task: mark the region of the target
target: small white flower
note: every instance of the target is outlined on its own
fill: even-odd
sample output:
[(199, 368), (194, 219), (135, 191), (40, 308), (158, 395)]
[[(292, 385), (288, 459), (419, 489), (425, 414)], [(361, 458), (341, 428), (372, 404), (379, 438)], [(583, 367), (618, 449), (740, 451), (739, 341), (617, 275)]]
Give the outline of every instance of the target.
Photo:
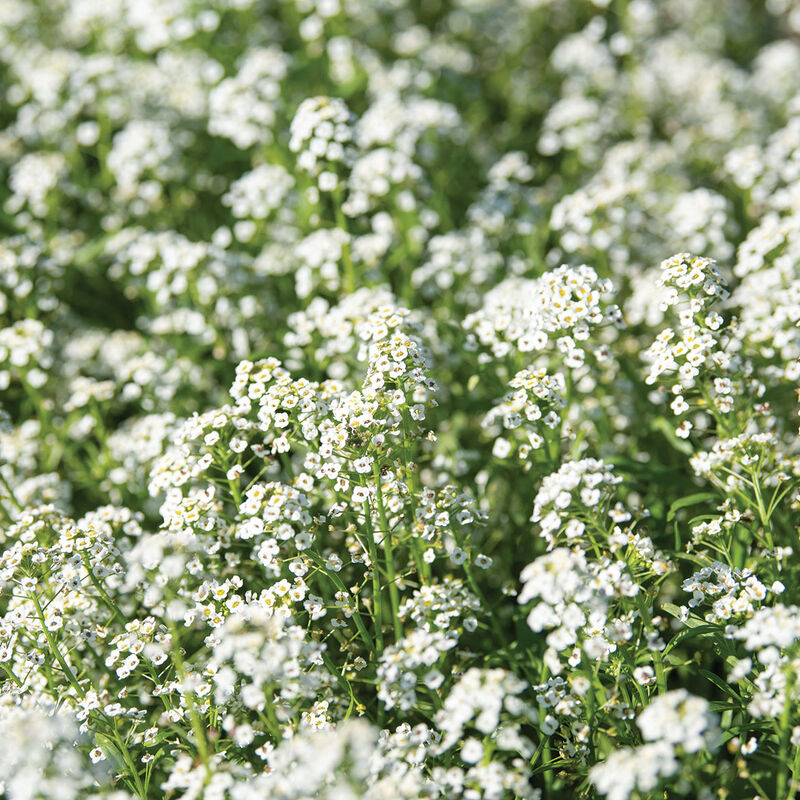
[(687, 420), (683, 420), (678, 426), (675, 431), (676, 436), (683, 439), (688, 439), (688, 438), (693, 427), (692, 423)]
[(365, 487), (357, 486), (353, 488), (353, 491), (351, 497), (353, 503), (362, 504), (367, 502), (369, 498), (369, 491)]
[(483, 758), (484, 748), (480, 741), (470, 736), (469, 738), (465, 739), (461, 749), (461, 757), (464, 762), (470, 764), (475, 764)]
[(554, 734), (558, 729), (559, 725), (557, 719), (551, 715), (547, 715), (541, 724), (540, 728), (543, 734), (548, 736)]
[(373, 458), (368, 456), (356, 459), (353, 463), (353, 466), (357, 473), (364, 474), (370, 472), (372, 468)]

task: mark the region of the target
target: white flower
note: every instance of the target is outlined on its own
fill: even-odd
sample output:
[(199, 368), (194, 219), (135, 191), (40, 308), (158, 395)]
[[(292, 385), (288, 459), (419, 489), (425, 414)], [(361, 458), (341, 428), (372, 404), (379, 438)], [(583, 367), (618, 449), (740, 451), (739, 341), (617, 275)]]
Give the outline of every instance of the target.
[(353, 466), (357, 473), (363, 474), (371, 472), (373, 459), (371, 456), (368, 456), (356, 459), (353, 463)]
[(551, 715), (547, 715), (542, 722), (540, 726), (542, 733), (549, 736), (555, 733), (559, 727), (557, 719)]
[(353, 503), (361, 504), (367, 502), (369, 498), (369, 491), (365, 487), (355, 486), (352, 492), (351, 498)]
[(470, 737), (465, 739), (460, 752), (461, 758), (465, 763), (474, 764), (482, 759), (484, 751), (483, 745), (475, 738)]

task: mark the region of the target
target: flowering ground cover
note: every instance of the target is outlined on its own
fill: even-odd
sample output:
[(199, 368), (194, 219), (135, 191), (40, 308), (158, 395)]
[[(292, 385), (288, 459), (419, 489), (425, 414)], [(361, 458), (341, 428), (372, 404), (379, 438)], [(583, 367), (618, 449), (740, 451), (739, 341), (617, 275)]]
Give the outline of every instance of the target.
[(800, 449), (797, 389), (800, 367), (800, 2), (789, 0), (1, 0), (0, 5), (0, 797), (9, 800), (357, 800), (664, 800), (790, 800), (800, 792)]

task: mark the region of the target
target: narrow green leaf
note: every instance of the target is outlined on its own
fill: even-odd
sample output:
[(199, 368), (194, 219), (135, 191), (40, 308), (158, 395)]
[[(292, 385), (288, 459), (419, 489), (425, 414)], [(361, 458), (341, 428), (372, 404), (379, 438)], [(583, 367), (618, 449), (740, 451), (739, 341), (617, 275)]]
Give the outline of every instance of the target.
[(740, 696), (732, 687), (732, 686), (715, 674), (705, 669), (699, 668), (698, 672), (721, 691), (729, 696), (741, 704), (742, 700)]
[(672, 521), (679, 510), (686, 507), (698, 504), (707, 500), (712, 500), (717, 498), (716, 494), (709, 492), (699, 492), (684, 497), (677, 500), (670, 505), (667, 516), (667, 521)]
[(686, 455), (690, 455), (694, 452), (692, 446), (688, 441), (680, 439), (675, 433), (674, 425), (664, 417), (658, 417), (650, 423), (652, 429), (663, 434), (673, 448)]

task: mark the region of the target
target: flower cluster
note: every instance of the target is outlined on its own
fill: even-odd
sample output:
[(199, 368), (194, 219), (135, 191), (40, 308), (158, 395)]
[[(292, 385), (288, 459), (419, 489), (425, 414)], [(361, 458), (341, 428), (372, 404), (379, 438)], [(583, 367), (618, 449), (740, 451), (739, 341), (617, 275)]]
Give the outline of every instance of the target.
[(292, 121), (291, 132), (290, 149), (298, 155), (297, 162), (299, 168), (318, 176), (318, 184), (321, 191), (331, 191), (338, 186), (336, 174), (326, 167), (335, 167), (338, 163), (347, 164), (351, 158), (347, 148), (353, 137), (353, 118), (346, 105), (342, 100), (325, 97), (306, 99), (299, 107)]
[(636, 723), (646, 744), (634, 749), (623, 749), (616, 751), (604, 762), (593, 767), (590, 778), (600, 793), (614, 800), (626, 800), (634, 790), (648, 792), (656, 788), (663, 778), (674, 777), (681, 767), (679, 755), (690, 756), (702, 750), (715, 750), (719, 745), (718, 716), (711, 711), (706, 700), (679, 689), (657, 697), (638, 717)]
[(487, 294), (482, 308), (464, 319), (464, 328), (473, 333), (480, 345), (489, 346), (496, 357), (506, 355), (513, 348), (522, 353), (537, 353), (555, 345), (562, 354), (563, 364), (572, 368), (582, 366), (586, 354), (579, 343), (589, 339), (592, 326), (605, 322), (619, 322), (621, 318), (617, 307), (610, 306), (604, 310), (601, 306), (602, 297), (611, 291), (611, 281), (599, 278), (594, 269), (585, 265), (575, 269), (563, 265), (534, 280), (510, 279), (503, 282)]
[(624, 562), (611, 562), (589, 563), (582, 552), (558, 548), (538, 558), (523, 569), (521, 576), (523, 586), (517, 600), (522, 604), (535, 599), (539, 601), (528, 613), (527, 623), (534, 632), (551, 629), (546, 638), (547, 645), (558, 653), (579, 644), (591, 660), (607, 660), (620, 644), (633, 637), (631, 619), (609, 619), (610, 602), (617, 597), (635, 597), (641, 588), (627, 573)]

